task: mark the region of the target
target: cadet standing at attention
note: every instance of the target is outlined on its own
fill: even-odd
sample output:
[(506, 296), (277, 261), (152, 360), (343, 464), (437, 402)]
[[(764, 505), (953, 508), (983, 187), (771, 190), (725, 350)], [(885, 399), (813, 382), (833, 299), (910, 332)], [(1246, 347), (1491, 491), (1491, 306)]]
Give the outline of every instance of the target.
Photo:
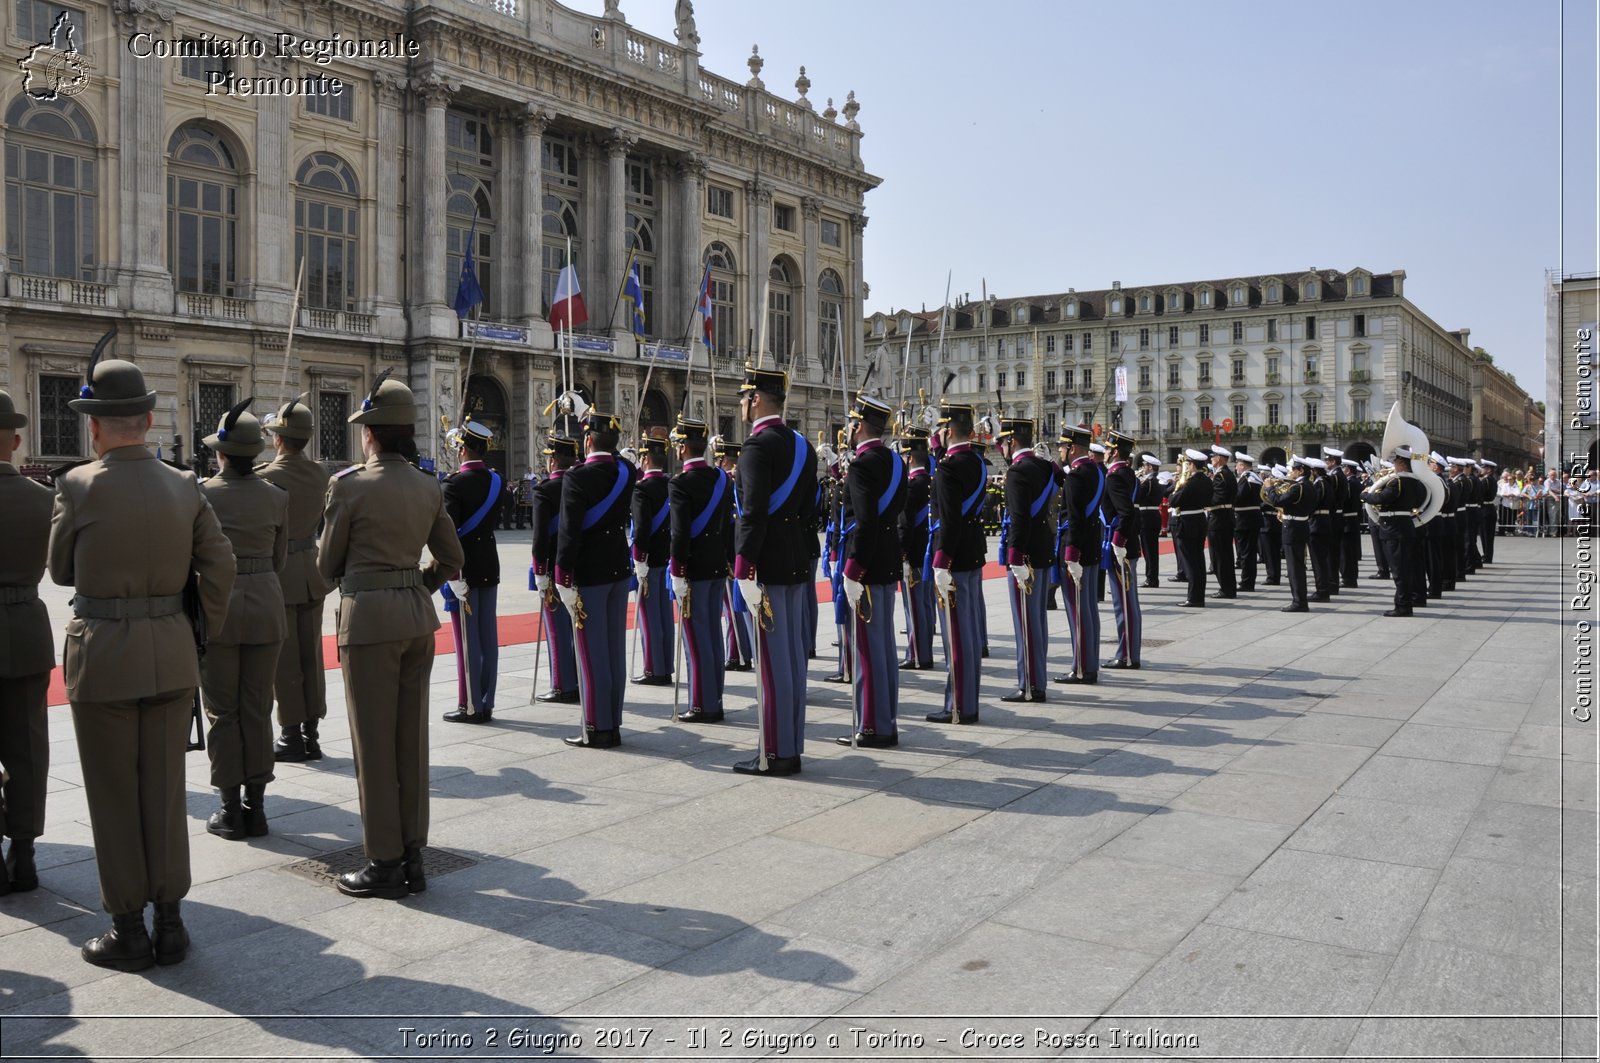
[[(459, 570), (465, 558), (437, 480), (410, 464), (417, 413), (412, 391), (385, 370), (349, 421), (359, 425), (366, 462), (343, 471), (330, 482), (319, 559), (319, 572), (340, 585), (337, 633), (353, 745), (368, 866), (339, 877), (338, 889), (349, 896), (397, 899), (426, 889), (421, 849), (426, 845), (428, 826), (428, 755), (426, 711), (438, 618), (430, 594)], [(433, 557), (425, 567), (418, 568), (424, 544)]]
[(709, 464), (705, 457), (708, 438), (707, 422), (680, 415), (670, 438), (678, 450), (681, 471), (669, 482), (671, 571), (673, 590), (679, 604), (688, 672), (689, 710), (678, 718), (681, 723), (716, 723), (723, 719), (725, 656), (720, 636), (727, 581), (726, 531), (732, 518), (733, 482), (726, 472)]
[[(1062, 560), (1066, 576), (1063, 585), (1073, 649), (1073, 667), (1068, 672), (1053, 678), (1054, 683), (1094, 685), (1098, 680), (1100, 628), (1096, 590), (1103, 546), (1101, 503), (1105, 490), (1105, 474), (1089, 450), (1092, 435), (1087, 426), (1064, 427), (1059, 438), (1062, 460), (1065, 466), (1062, 513), (1068, 528)], [(1204, 585), (1203, 565), (1199, 570), (1199, 584)]]
[(46, 607), (38, 596), (38, 586), (46, 567), (52, 500), (50, 489), (21, 476), (11, 459), (23, 440), (18, 430), (27, 426), (28, 417), (17, 412), (9, 393), (0, 390), (0, 512), (5, 512), (6, 548), (0, 555), (0, 765), (5, 779), (0, 789), (0, 835), (12, 839), (0, 870), (0, 895), (37, 889), (38, 879), (34, 856), (34, 840), (43, 833), (49, 759), (49, 742), (46, 713), (49, 679), (55, 660)]
[(279, 652), (275, 683), (279, 737), (274, 747), (275, 760), (282, 762), (320, 761), (319, 722), (326, 714), (322, 627), (324, 600), (331, 587), (317, 569), (316, 538), (321, 521), (329, 476), (323, 465), (305, 455), (305, 448), (314, 431), (311, 409), (295, 398), (278, 410), (274, 419), (264, 427), (271, 436), (277, 458), (256, 471), (261, 478), (284, 489), (288, 495), (288, 555), (278, 578), (284, 601), (287, 636)]
[(1138, 483), (1131, 462), (1134, 439), (1114, 430), (1107, 437), (1115, 453), (1106, 470), (1106, 488), (1101, 508), (1108, 521), (1112, 602), (1118, 639), (1116, 655), (1106, 666), (1116, 669), (1139, 669), (1141, 664), (1142, 630), (1142, 611), (1138, 590), (1137, 567), (1141, 557), (1140, 515), (1136, 501)]
[(579, 443), (573, 430), (564, 419), (550, 430), (544, 450), (547, 460), (547, 475), (534, 489), (532, 508), (532, 555), (533, 589), (538, 590), (542, 632), (548, 647), (550, 678), (550, 690), (536, 695), (536, 700), (547, 703), (578, 704), (579, 698), (572, 619), (554, 593), (552, 577), (561, 519), (562, 478), (579, 461)]
[(288, 493), (254, 474), (254, 463), (265, 444), (259, 420), (248, 412), (248, 398), (223, 415), (216, 433), (203, 441), (222, 458), (221, 471), (201, 486), (235, 552), (236, 574), (225, 618), (215, 618), (201, 666), (201, 682), (208, 722), (207, 750), (211, 765), (211, 784), (221, 792), (221, 805), (207, 821), (208, 832), (231, 841), (268, 834), (264, 799), (266, 784), (273, 780), (272, 693), (278, 658), (287, 630), (278, 576), (287, 556)]
[(979, 697), (982, 641), (979, 618), (983, 611), (982, 574), (986, 551), (986, 536), (982, 522), (982, 500), (986, 485), (986, 465), (971, 445), (976, 413), (971, 405), (941, 403), (939, 414), (938, 453), (933, 488), (932, 563), (935, 587), (944, 619), (943, 626), (948, 673), (943, 711), (927, 714), (928, 722), (974, 724), (980, 719)]
[(929, 670), (933, 669), (934, 598), (928, 547), (931, 510), (931, 478), (928, 467), (928, 435), (925, 429), (908, 425), (902, 432), (903, 450), (908, 466), (908, 494), (901, 520), (902, 574), (907, 622), (907, 651), (899, 667), (903, 670)]
[(643, 672), (631, 681), (644, 685), (672, 685), (675, 668), (675, 652), (672, 601), (667, 594), (670, 542), (667, 464), (667, 439), (646, 435), (639, 440), (638, 453), (642, 472), (633, 493), (632, 508), (633, 540), (632, 552), (634, 571), (638, 584), (635, 625), (643, 645)]
[[(195, 690), (200, 680), (195, 633), (184, 609), (185, 588), (194, 573), (200, 610), (215, 625), (225, 617), (234, 576), (233, 551), (194, 475), (165, 465), (144, 445), (157, 397), (133, 363), (91, 360), (90, 381), (68, 407), (89, 416), (90, 443), (97, 457), (59, 475), (50, 532), (49, 569), (55, 583), (76, 587), (62, 665), (79, 748), (104, 906), (113, 916), (113, 929), (83, 945), (83, 958), (97, 966), (130, 972), (183, 961), (190, 945), (179, 907), (190, 886), (189, 842), (185, 811), (184, 758)], [(154, 942), (144, 923), (144, 906), (154, 904)]]
[(502, 475), (485, 462), (493, 435), (487, 426), (467, 418), (455, 435), (459, 470), (445, 479), (442, 486), (446, 511), (455, 526), (464, 559), (459, 578), (450, 588), (450, 595), (457, 600), (463, 639), (462, 665), (467, 681), (466, 702), (442, 717), (447, 722), (482, 724), (493, 720), (499, 656), (497, 609), (501, 572), (495, 530), (511, 500)]
[(1035, 421), (1022, 418), (1001, 418), (998, 448), (1007, 462), (1004, 480), (1007, 532), (1005, 556), (1001, 560), (1009, 569), (1010, 599), (1016, 633), (1017, 657), (1017, 689), (1001, 698), (1002, 702), (1042, 702), (1046, 700), (1048, 641), (1048, 614), (1045, 607), (1054, 550), (1054, 536), (1048, 509), (1059, 488), (1055, 465), (1033, 452)]

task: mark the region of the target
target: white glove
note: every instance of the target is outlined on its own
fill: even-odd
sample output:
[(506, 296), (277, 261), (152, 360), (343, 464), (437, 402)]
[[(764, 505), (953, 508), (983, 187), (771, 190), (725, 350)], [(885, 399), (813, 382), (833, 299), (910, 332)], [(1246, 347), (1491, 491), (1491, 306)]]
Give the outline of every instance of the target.
[(633, 563), (633, 567), (635, 575), (641, 587), (647, 582), (649, 570), (649, 566), (647, 561), (643, 559), (636, 559)]
[(1025, 593), (1030, 589), (1032, 580), (1032, 571), (1030, 567), (1024, 564), (1015, 564), (1008, 567), (1017, 584)]
[(1070, 578), (1075, 586), (1081, 585), (1083, 577), (1083, 567), (1081, 563), (1077, 562), (1067, 562), (1066, 568)]
[(1127, 550), (1126, 546), (1113, 543), (1111, 547), (1113, 555), (1117, 561), (1119, 566), (1124, 565), (1127, 560)]
[(742, 579), (736, 581), (740, 593), (752, 614), (758, 610), (763, 596), (762, 585), (754, 579)]
[(458, 579), (447, 581), (449, 588), (457, 599), (463, 602), (467, 600), (469, 589), (467, 584), (464, 580)]
[(576, 587), (570, 586), (556, 586), (557, 593), (568, 612), (575, 618), (578, 606), (578, 591)]
[(690, 597), (690, 589), (689, 582), (686, 577), (678, 576), (671, 576), (671, 584), (674, 595), (680, 604), (687, 605)]
[(843, 580), (843, 584), (846, 596), (852, 610), (855, 610), (864, 590), (864, 585), (847, 577)]
[(915, 581), (913, 567), (908, 561), (902, 565), (903, 575), (903, 581), (906, 587), (910, 588)]
[(934, 572), (935, 585), (940, 595), (948, 599), (952, 595), (954, 587), (954, 578), (953, 573), (950, 569), (936, 568)]
[(535, 583), (536, 589), (541, 596), (547, 595), (550, 589), (552, 582), (550, 574), (539, 574), (535, 576)]

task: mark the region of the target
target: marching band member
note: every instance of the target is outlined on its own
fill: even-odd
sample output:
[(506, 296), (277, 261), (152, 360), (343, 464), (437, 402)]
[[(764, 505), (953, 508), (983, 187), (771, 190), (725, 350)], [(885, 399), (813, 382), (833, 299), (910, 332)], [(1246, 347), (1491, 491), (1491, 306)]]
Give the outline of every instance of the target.
[(1169, 523), (1179, 569), (1186, 581), (1187, 590), (1186, 599), (1181, 605), (1188, 608), (1204, 608), (1206, 587), (1204, 551), (1204, 539), (1207, 531), (1205, 510), (1212, 496), (1212, 484), (1203, 471), (1208, 460), (1206, 454), (1190, 447), (1180, 457), (1180, 476), (1173, 482), (1170, 500), (1176, 515)]
[(1135, 501), (1139, 516), (1140, 553), (1146, 567), (1143, 586), (1153, 588), (1159, 587), (1159, 567), (1161, 520), (1161, 500), (1168, 495), (1168, 485), (1162, 483), (1159, 476), (1160, 460), (1146, 451), (1141, 457)]
[(1230, 599), (1237, 597), (1236, 563), (1234, 554), (1235, 508), (1237, 500), (1237, 477), (1227, 464), (1232, 457), (1231, 449), (1213, 443), (1210, 460), (1212, 481), (1212, 496), (1206, 507), (1210, 565), (1215, 573), (1218, 586), (1217, 598)]
[(1308, 523), (1316, 503), (1314, 494), (1305, 480), (1306, 460), (1296, 455), (1287, 469), (1275, 468), (1273, 477), (1263, 487), (1262, 497), (1266, 503), (1278, 510), (1281, 529), (1283, 564), (1287, 569), (1290, 604), (1281, 610), (1285, 612), (1309, 612), (1307, 593), (1306, 566), (1309, 537)]
[(1414, 572), (1417, 559), (1416, 515), (1428, 502), (1428, 489), (1410, 473), (1413, 454), (1409, 446), (1400, 445), (1388, 458), (1394, 462), (1395, 472), (1363, 493), (1362, 500), (1378, 509), (1382, 540), (1395, 584), (1393, 608), (1382, 614), (1387, 617), (1408, 617), (1413, 615), (1415, 577)]
[(1337, 597), (1342, 587), (1342, 557), (1344, 537), (1344, 516), (1348, 507), (1347, 482), (1342, 473), (1343, 451), (1336, 448), (1323, 447), (1322, 458), (1326, 467), (1320, 481), (1323, 485), (1326, 505), (1328, 509), (1328, 532), (1324, 541), (1325, 567), (1328, 574), (1330, 596)]
[(1233, 455), (1236, 462), (1235, 527), (1236, 560), (1241, 574), (1238, 590), (1249, 592), (1255, 591), (1258, 563), (1258, 549), (1262, 528), (1261, 491), (1262, 478), (1255, 472), (1255, 458), (1241, 450)]

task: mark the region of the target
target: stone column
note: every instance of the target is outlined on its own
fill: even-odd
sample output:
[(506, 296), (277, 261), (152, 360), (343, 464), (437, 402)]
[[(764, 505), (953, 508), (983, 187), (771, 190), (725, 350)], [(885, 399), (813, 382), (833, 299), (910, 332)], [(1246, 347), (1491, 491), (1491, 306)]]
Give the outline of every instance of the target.
[[(421, 254), (420, 301), (431, 318), (435, 311), (446, 310), (446, 207), (447, 187), (446, 164), (446, 106), (456, 87), (437, 75), (428, 75), (415, 87), (425, 104), (424, 138), (421, 155)], [(411, 194), (415, 203), (417, 194), (414, 189)]]
[[(767, 311), (762, 295), (770, 275), (771, 256), (769, 251), (772, 195), (772, 187), (758, 179), (746, 183), (750, 221), (747, 305), (750, 309), (748, 320), (750, 330), (749, 337), (752, 348), (747, 354), (753, 362), (757, 354), (754, 345), (759, 345), (763, 319)], [(737, 344), (744, 344), (748, 337), (737, 337)]]
[(405, 244), (402, 226), (401, 181), (404, 162), (399, 152), (383, 147), (403, 143), (401, 103), (409, 84), (403, 76), (379, 73), (375, 78), (378, 149), (375, 153), (376, 169), (372, 185), (362, 189), (363, 222), (373, 234), (372, 250), (362, 256), (361, 265), (364, 271), (371, 263), (373, 282), (360, 285), (360, 294), (371, 296), (378, 319), (377, 331), (387, 339), (403, 338), (405, 325), (401, 308), (403, 297), (403, 281), (400, 270)]
[[(164, 108), (166, 63), (134, 56), (127, 47), (117, 48), (120, 79), (117, 164), (121, 187), (120, 245), (117, 257), (122, 269), (116, 281), (128, 307), (137, 312), (172, 313), (174, 308), (173, 279), (165, 258), (167, 141), (156, 132), (165, 129)], [(147, 32), (159, 37), (173, 37), (172, 11), (144, 0), (115, 0), (118, 42), (126, 42), (134, 33)]]
[[(626, 259), (625, 237), (627, 176), (626, 159), (628, 152), (637, 142), (637, 138), (617, 128), (613, 130), (604, 143), (608, 165), (607, 169), (605, 250), (601, 284), (588, 300), (592, 315), (604, 315), (598, 321), (607, 322), (614, 337), (619, 335), (618, 323), (610, 319), (621, 279), (621, 272)], [(632, 336), (624, 327), (620, 332)]]
[(522, 191), (521, 250), (523, 268), (521, 312), (522, 322), (530, 326), (543, 321), (542, 300), (542, 219), (543, 213), (542, 150), (542, 135), (555, 116), (537, 104), (530, 104), (518, 117), (522, 151), (521, 187)]
[(857, 381), (853, 377), (863, 371), (862, 332), (859, 324), (864, 317), (863, 258), (864, 233), (868, 219), (864, 214), (854, 214), (850, 216), (851, 242), (851, 276), (849, 282), (849, 318), (853, 325), (844, 335), (844, 343), (847, 359), (847, 365), (853, 372), (849, 384), (853, 387)]
[(818, 250), (820, 201), (814, 197), (806, 196), (801, 199), (804, 247), (803, 256), (803, 311), (798, 333), (798, 361), (803, 360), (812, 343), (818, 343), (814, 359), (820, 368), (824, 352), (820, 350), (820, 319), (818, 277)]
[[(249, 227), (255, 245), (253, 280), (256, 321), (287, 326), (299, 264), (295, 259), (293, 216), (290, 209), (291, 192), (290, 121), (291, 98), (297, 104), (300, 99), (282, 96), (263, 96), (257, 100), (254, 224)], [(288, 62), (269, 55), (256, 61), (259, 75), (280, 78), (291, 71)]]
[[(676, 167), (679, 181), (679, 252), (677, 298), (680, 315), (674, 335), (680, 337), (690, 334), (702, 275), (702, 204), (704, 200), (704, 181), (708, 164), (703, 156), (691, 154), (678, 159)], [(691, 351), (694, 338), (691, 334)]]

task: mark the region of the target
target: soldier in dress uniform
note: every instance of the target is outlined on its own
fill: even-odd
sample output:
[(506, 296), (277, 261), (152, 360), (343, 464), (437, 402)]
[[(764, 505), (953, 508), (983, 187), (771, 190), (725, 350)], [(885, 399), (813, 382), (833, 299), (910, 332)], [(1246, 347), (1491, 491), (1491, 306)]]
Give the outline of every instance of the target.
[(1477, 461), (1480, 513), (1479, 529), (1481, 541), (1480, 551), (1483, 564), (1492, 564), (1494, 560), (1495, 540), (1498, 531), (1496, 514), (1498, 489), (1497, 485), (1498, 467), (1497, 462), (1484, 458)]
[(932, 567), (939, 604), (944, 616), (943, 629), (948, 674), (943, 711), (926, 715), (929, 722), (970, 724), (979, 722), (979, 693), (982, 643), (979, 619), (984, 611), (982, 573), (986, 552), (986, 537), (982, 522), (982, 501), (986, 485), (986, 466), (971, 444), (976, 412), (970, 404), (940, 403), (936, 448), (942, 448), (933, 477)]
[(1337, 597), (1342, 588), (1342, 559), (1344, 536), (1344, 515), (1348, 505), (1347, 482), (1342, 473), (1343, 450), (1324, 446), (1321, 455), (1326, 466), (1322, 479), (1326, 504), (1328, 509), (1328, 534), (1324, 543), (1325, 565), (1328, 575), (1330, 597)]
[[(224, 618), (234, 577), (234, 553), (194, 475), (161, 463), (144, 445), (157, 397), (134, 364), (114, 359), (91, 364), (90, 382), (68, 406), (89, 416), (91, 444), (98, 458), (59, 474), (50, 531), (49, 570), (55, 583), (75, 587), (63, 661), (94, 840), (103, 905), (113, 916), (113, 930), (84, 944), (82, 954), (93, 965), (128, 971), (181, 962), (190, 944), (179, 907), (190, 886), (189, 845), (185, 809), (184, 755), (199, 670), (194, 628), (184, 614), (184, 596), (192, 574), (200, 610), (216, 624)], [(144, 924), (144, 906), (155, 903), (154, 943)]]
[(579, 443), (575, 427), (564, 418), (550, 429), (544, 450), (547, 460), (547, 476), (536, 485), (533, 496), (532, 513), (533, 520), (532, 561), (534, 589), (539, 593), (541, 624), (548, 650), (550, 665), (550, 690), (536, 695), (536, 700), (546, 703), (575, 704), (579, 702), (578, 681), (572, 620), (553, 590), (552, 577), (561, 520), (562, 481), (567, 472), (579, 461)]
[(0, 552), (0, 775), (0, 837), (11, 838), (0, 869), (0, 895), (37, 889), (38, 881), (34, 852), (34, 840), (43, 833), (49, 762), (49, 740), (46, 710), (49, 681), (55, 660), (47, 610), (37, 591), (46, 567), (52, 503), (51, 491), (21, 474), (11, 460), (23, 441), (19, 429), (27, 427), (28, 417), (17, 411), (10, 394), (0, 389), (0, 511), (5, 514), (6, 549)]
[(680, 415), (669, 439), (676, 447), (681, 469), (669, 482), (670, 528), (670, 565), (673, 589), (679, 605), (688, 672), (689, 710), (678, 717), (681, 723), (713, 723), (722, 721), (726, 654), (720, 638), (728, 571), (726, 536), (733, 512), (733, 484), (731, 476), (706, 461), (708, 430), (706, 422)]
[(1139, 487), (1131, 463), (1134, 439), (1114, 430), (1107, 437), (1114, 452), (1106, 470), (1106, 488), (1102, 503), (1102, 514), (1107, 526), (1109, 558), (1102, 556), (1102, 562), (1109, 560), (1111, 569), (1110, 588), (1118, 640), (1116, 655), (1106, 666), (1115, 669), (1137, 669), (1141, 666), (1142, 610), (1138, 590), (1137, 568), (1142, 552), (1139, 531), (1139, 512), (1135, 498)]
[(1017, 646), (1017, 687), (1000, 699), (1004, 702), (1046, 702), (1048, 643), (1048, 614), (1045, 607), (1049, 586), (1049, 571), (1054, 563), (1054, 533), (1048, 508), (1059, 487), (1057, 468), (1034, 451), (1035, 421), (1025, 418), (1001, 418), (998, 446), (1007, 464), (1004, 482), (1006, 514), (1002, 532), (1005, 550), (1000, 562), (1008, 567), (1008, 588)]
[(1207, 530), (1210, 562), (1218, 583), (1217, 598), (1230, 599), (1237, 597), (1236, 559), (1234, 554), (1235, 508), (1237, 500), (1237, 477), (1227, 464), (1232, 458), (1231, 449), (1213, 443), (1210, 456), (1212, 497), (1207, 505)]
[(628, 577), (631, 570), (627, 528), (637, 476), (636, 467), (616, 454), (622, 425), (615, 416), (590, 409), (583, 419), (585, 461), (567, 472), (562, 485), (561, 517), (554, 572), (555, 589), (573, 620), (583, 726), (582, 733), (566, 738), (568, 745), (587, 748), (610, 748), (620, 745), (620, 723), (626, 690)]
[[(750, 671), (752, 666), (753, 648), (750, 610), (732, 577), (735, 554), (736, 519), (730, 519), (726, 524), (724, 544), (728, 579), (726, 583), (724, 616), (727, 626), (725, 641), (726, 662), (725, 669), (729, 671)], [(737, 466), (743, 445), (716, 435), (712, 440), (712, 451), (716, 467), (727, 474), (733, 482), (734, 518), (741, 512), (737, 480)]]
[(1394, 606), (1382, 615), (1388, 617), (1408, 617), (1413, 615), (1414, 566), (1417, 561), (1416, 515), (1428, 503), (1428, 493), (1421, 481), (1411, 474), (1412, 450), (1403, 444), (1389, 456), (1395, 467), (1395, 472), (1363, 493), (1362, 500), (1378, 509), (1381, 529), (1381, 540), (1388, 555), (1389, 567), (1395, 582)]
[(1209, 457), (1203, 452), (1189, 447), (1180, 457), (1180, 470), (1184, 461), (1189, 467), (1172, 485), (1170, 500), (1176, 515), (1169, 523), (1179, 570), (1184, 575), (1187, 591), (1182, 607), (1203, 608), (1205, 604), (1205, 578), (1204, 543), (1207, 527), (1205, 508), (1209, 505), (1213, 492), (1212, 483), (1204, 471)]
[(1467, 511), (1473, 489), (1464, 474), (1464, 467), (1459, 457), (1446, 457), (1447, 474), (1445, 481), (1446, 505), (1450, 507), (1451, 518), (1447, 526), (1451, 533), (1445, 548), (1450, 553), (1451, 589), (1455, 583), (1466, 581), (1467, 541), (1471, 516)]
[(853, 667), (854, 653), (851, 643), (854, 628), (849, 600), (845, 594), (842, 550), (847, 527), (853, 524), (854, 516), (844, 478), (845, 459), (842, 450), (848, 446), (842, 429), (837, 441), (838, 450), (822, 453), (821, 460), (824, 467), (819, 478), (819, 497), (827, 512), (824, 531), (822, 569), (830, 582), (837, 646), (837, 668), (824, 678), (825, 682), (844, 684), (850, 682), (850, 671)]
[(1315, 505), (1315, 497), (1305, 480), (1306, 470), (1305, 460), (1296, 455), (1288, 468), (1276, 468), (1272, 479), (1263, 485), (1262, 500), (1277, 510), (1281, 527), (1283, 563), (1287, 570), (1290, 602), (1281, 612), (1309, 612), (1307, 592), (1306, 567), (1309, 533), (1308, 522)]
[(1261, 525), (1258, 540), (1259, 552), (1265, 577), (1262, 582), (1266, 586), (1279, 586), (1281, 579), (1284, 547), (1282, 511), (1267, 501), (1265, 490), (1265, 481), (1272, 477), (1284, 478), (1278, 474), (1278, 466), (1263, 468), (1257, 472), (1263, 482), (1261, 494), (1262, 505), (1261, 514)]
[(1361, 490), (1358, 478), (1359, 466), (1352, 458), (1341, 457), (1340, 465), (1343, 477), (1342, 496), (1344, 513), (1341, 537), (1340, 562), (1341, 583), (1343, 587), (1356, 588), (1358, 584), (1360, 553), (1362, 511), (1359, 497)]
[(329, 476), (324, 466), (305, 455), (305, 448), (314, 431), (312, 412), (301, 399), (292, 399), (265, 425), (277, 457), (256, 471), (261, 478), (286, 490), (288, 497), (287, 557), (278, 578), (284, 600), (286, 637), (279, 652), (274, 686), (280, 735), (273, 748), (276, 761), (296, 763), (322, 759), (318, 727), (326, 712), (322, 627), (324, 600), (331, 588), (318, 571), (316, 545)]
[(1235, 528), (1236, 560), (1240, 571), (1239, 591), (1253, 592), (1256, 587), (1258, 564), (1258, 552), (1262, 521), (1261, 494), (1262, 478), (1255, 471), (1256, 458), (1240, 450), (1233, 455), (1236, 463)]
[(855, 449), (844, 483), (854, 518), (841, 552), (844, 592), (851, 606), (856, 734), (836, 739), (840, 744), (884, 748), (897, 746), (898, 670), (895, 649), (895, 586), (899, 579), (902, 554), (898, 531), (907, 495), (906, 462), (883, 442), (891, 411), (888, 405), (874, 396), (859, 395), (849, 414), (851, 444)]
[(1146, 568), (1143, 587), (1154, 588), (1159, 586), (1159, 568), (1161, 521), (1161, 502), (1170, 491), (1159, 479), (1160, 460), (1147, 452), (1142, 454), (1137, 475), (1135, 502), (1139, 517), (1140, 554)]
[(928, 465), (928, 433), (920, 427), (909, 426), (902, 430), (903, 452), (908, 464), (906, 504), (901, 517), (902, 579), (903, 597), (907, 618), (907, 649), (899, 667), (903, 670), (929, 670), (933, 669), (934, 593), (930, 564), (929, 529), (931, 517), (931, 478)]
[[(987, 455), (987, 444), (982, 440), (974, 437), (972, 444), (973, 453), (982, 461), (986, 497), (990, 490), (992, 471)], [(980, 659), (988, 659), (991, 655), (987, 622), (987, 608), (978, 611), (978, 627), (981, 644)], [(980, 519), (984, 509), (984, 497), (980, 497), (979, 505)], [(987, 537), (987, 526), (984, 533)]]
[(221, 471), (201, 486), (235, 554), (236, 574), (225, 617), (209, 634), (207, 651), (201, 660), (201, 686), (208, 723), (207, 744), (212, 784), (221, 794), (221, 806), (208, 818), (207, 831), (230, 841), (263, 836), (269, 832), (264, 800), (266, 785), (273, 780), (272, 692), (278, 657), (288, 630), (278, 575), (287, 560), (289, 493), (255, 474), (254, 462), (266, 444), (259, 420), (248, 411), (248, 398), (223, 415), (215, 434), (203, 440), (221, 458)]
[(459, 470), (442, 481), (447, 513), (455, 526), (465, 560), (458, 578), (445, 586), (446, 597), (456, 599), (462, 634), (461, 657), (467, 682), (466, 702), (442, 717), (446, 722), (478, 724), (491, 722), (495, 703), (499, 653), (497, 609), (501, 573), (495, 531), (512, 502), (504, 477), (485, 462), (493, 435), (487, 426), (468, 418), (455, 434)]
[(814, 593), (805, 538), (815, 534), (816, 450), (801, 434), (785, 426), (782, 415), (788, 387), (788, 373), (749, 367), (739, 393), (741, 417), (751, 428), (738, 462), (738, 483), (741, 511), (736, 527), (734, 576), (759, 632), (755, 637), (760, 739), (756, 758), (733, 765), (736, 772), (758, 775), (793, 775), (801, 770), (807, 688), (805, 596)]
[(1440, 600), (1444, 592), (1453, 586), (1453, 564), (1456, 548), (1454, 529), (1455, 500), (1446, 479), (1448, 463), (1443, 455), (1434, 450), (1425, 458), (1431, 470), (1445, 485), (1441, 507), (1433, 519), (1419, 529), (1417, 550), (1426, 572), (1427, 599)]
[(1304, 461), (1307, 468), (1306, 488), (1316, 503), (1309, 520), (1308, 557), (1312, 572), (1313, 591), (1308, 600), (1315, 602), (1329, 602), (1334, 592), (1338, 577), (1330, 568), (1330, 543), (1333, 538), (1331, 523), (1331, 488), (1326, 476), (1326, 462), (1320, 458), (1306, 457)]
[(635, 623), (643, 644), (643, 674), (631, 678), (634, 683), (671, 686), (675, 669), (674, 620), (667, 579), (670, 548), (667, 463), (667, 439), (646, 435), (640, 438), (638, 450), (641, 472), (632, 499), (633, 566), (638, 585)]
[(1467, 515), (1464, 571), (1468, 574), (1475, 574), (1484, 565), (1484, 556), (1481, 547), (1483, 541), (1485, 524), (1489, 529), (1489, 534), (1493, 536), (1494, 514), (1494, 494), (1490, 495), (1488, 508), (1484, 506), (1484, 496), (1480, 486), (1482, 482), (1474, 471), (1479, 467), (1474, 458), (1462, 458), (1462, 474), (1465, 480), (1465, 503), (1463, 510)]
[[(1067, 529), (1062, 561), (1065, 577), (1062, 586), (1073, 647), (1073, 665), (1070, 671), (1054, 677), (1053, 682), (1069, 684), (1093, 684), (1098, 682), (1100, 626), (1096, 589), (1104, 539), (1101, 506), (1105, 491), (1105, 473), (1088, 449), (1092, 435), (1086, 426), (1064, 427), (1060, 437), (1064, 466), (1062, 511)], [(1202, 565), (1195, 582), (1204, 583)]]
[[(339, 582), (337, 637), (356, 767), (367, 867), (338, 877), (337, 888), (348, 896), (397, 899), (426, 889), (422, 850), (428, 833), (428, 773), (427, 704), (438, 618), (430, 595), (459, 571), (465, 556), (437, 479), (412, 465), (414, 427), (418, 414), (411, 389), (384, 371), (349, 421), (359, 426), (365, 462), (344, 470), (330, 481), (317, 563), (324, 578)], [(427, 565), (418, 568), (424, 545), (432, 556)]]

